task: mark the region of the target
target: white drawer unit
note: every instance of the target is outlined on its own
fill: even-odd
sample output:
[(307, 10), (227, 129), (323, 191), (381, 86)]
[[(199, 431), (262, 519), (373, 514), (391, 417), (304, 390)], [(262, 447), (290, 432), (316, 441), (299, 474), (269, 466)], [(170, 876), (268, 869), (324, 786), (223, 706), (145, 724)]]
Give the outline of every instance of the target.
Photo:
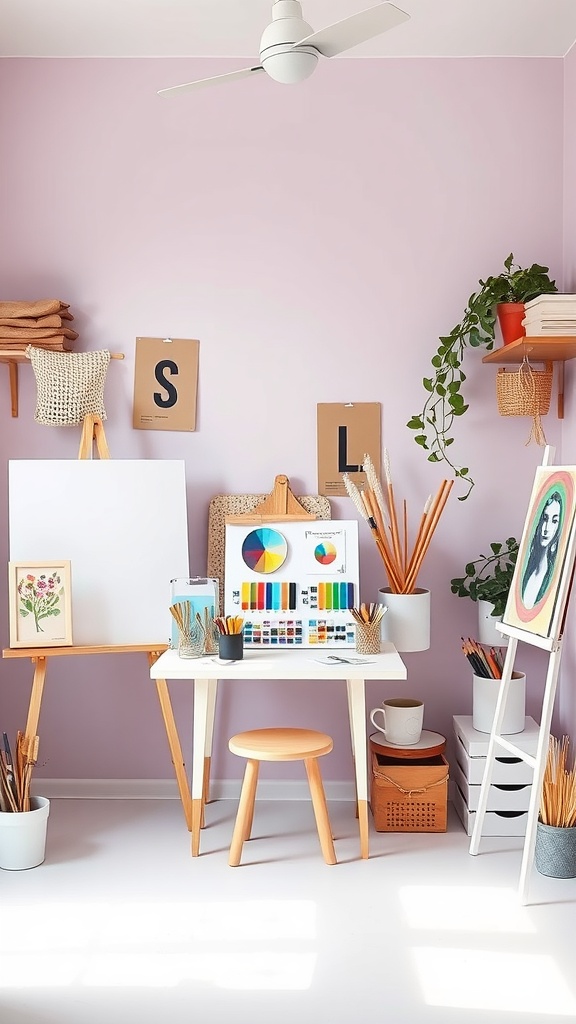
[[(483, 830), (483, 834), (489, 836), (504, 836), (525, 835), (533, 769), (518, 757), (498, 756), (495, 760)], [(455, 750), (456, 762), (453, 767), (452, 777), (454, 784), (454, 804), (468, 835), (472, 834), (476, 812), (479, 802), (481, 784), (483, 779), (490, 736), (486, 733), (475, 730), (472, 725), (472, 716), (454, 716)], [(536, 753), (539, 727), (532, 718), (526, 717), (524, 731), (514, 735), (514, 744), (531, 755)]]

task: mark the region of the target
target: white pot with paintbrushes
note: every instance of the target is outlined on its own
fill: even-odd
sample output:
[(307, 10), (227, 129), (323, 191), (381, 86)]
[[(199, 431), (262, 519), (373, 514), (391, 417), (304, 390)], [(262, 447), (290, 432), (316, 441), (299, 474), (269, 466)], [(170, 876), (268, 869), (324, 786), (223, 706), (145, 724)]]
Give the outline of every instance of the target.
[(411, 544), (409, 536), (407, 505), (404, 499), (400, 526), (396, 507), (388, 453), (384, 449), (385, 488), (381, 484), (369, 454), (364, 455), (363, 466), (366, 476), (366, 486), (361, 492), (347, 474), (342, 475), (346, 490), (363, 519), (368, 522), (385, 568), (390, 586), (379, 589), (380, 601), (388, 611), (382, 622), (382, 639), (392, 642), (399, 652), (426, 650), (430, 645), (430, 591), (418, 586), (418, 575), (454, 481), (443, 480), (434, 499), (431, 495), (426, 501), (415, 537)]
[(6, 733), (3, 734), (3, 743), (0, 749), (0, 868), (11, 870), (23, 870), (38, 866), (45, 860), (47, 825), (50, 808), (49, 800), (44, 797), (30, 795), (30, 785), (32, 769), (37, 760), (38, 748), (38, 737), (27, 737), (18, 731), (14, 758)]

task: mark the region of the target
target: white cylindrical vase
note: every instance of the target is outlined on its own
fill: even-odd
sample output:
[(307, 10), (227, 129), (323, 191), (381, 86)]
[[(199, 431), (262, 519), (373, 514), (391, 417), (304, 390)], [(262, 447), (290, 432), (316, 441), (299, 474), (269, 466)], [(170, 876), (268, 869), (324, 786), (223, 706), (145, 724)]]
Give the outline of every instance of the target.
[(500, 632), (496, 627), (496, 623), (501, 621), (501, 616), (492, 616), (493, 604), (486, 600), (480, 599), (477, 601), (478, 609), (478, 639), (480, 643), (490, 646), (500, 646), (504, 647), (508, 645), (508, 636)]
[(37, 866), (44, 861), (48, 818), (50, 808), (49, 799), (42, 797), (31, 797), (29, 811), (15, 812), (0, 812), (0, 868), (11, 870), (22, 870)]
[[(472, 725), (475, 730), (486, 733), (491, 733), (501, 683), (501, 679), (486, 678), (473, 674)], [(526, 678), (524, 673), (515, 670), (512, 674), (504, 716), (500, 732), (502, 734), (512, 734), (522, 732), (525, 727), (526, 699), (525, 688)]]
[(414, 652), (426, 650), (430, 647), (430, 590), (418, 587), (412, 594), (398, 594), (391, 592), (390, 588), (380, 588), (379, 593), (381, 603), (386, 606), (387, 610), (382, 619), (381, 635), (383, 641), (391, 642), (398, 652)]

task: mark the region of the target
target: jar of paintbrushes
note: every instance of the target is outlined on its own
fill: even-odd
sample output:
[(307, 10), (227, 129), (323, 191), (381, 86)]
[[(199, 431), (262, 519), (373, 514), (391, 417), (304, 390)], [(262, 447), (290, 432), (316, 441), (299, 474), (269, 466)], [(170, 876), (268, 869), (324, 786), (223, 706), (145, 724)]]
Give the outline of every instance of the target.
[(373, 654), (380, 653), (381, 647), (381, 620), (387, 608), (381, 604), (361, 604), (359, 608), (352, 608), (351, 612), (356, 624), (356, 652), (363, 654)]
[(192, 616), (191, 601), (185, 600), (171, 605), (169, 610), (176, 623), (178, 632), (178, 655), (182, 658), (196, 658), (204, 655), (205, 641), (205, 632), (197, 618)]

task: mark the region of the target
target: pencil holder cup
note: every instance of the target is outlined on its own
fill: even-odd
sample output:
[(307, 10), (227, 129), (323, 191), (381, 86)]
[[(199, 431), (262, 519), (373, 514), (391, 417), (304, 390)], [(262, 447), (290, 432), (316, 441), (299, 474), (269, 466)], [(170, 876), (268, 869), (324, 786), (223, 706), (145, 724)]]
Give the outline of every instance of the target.
[[(491, 733), (499, 693), (502, 683), (501, 679), (486, 678), (473, 674), (472, 721), (473, 728), (480, 732)], [(513, 670), (503, 720), (499, 732), (504, 735), (522, 732), (525, 727), (526, 699), (526, 677), (524, 673)]]
[(356, 623), (355, 627), (356, 633), (356, 652), (363, 654), (373, 654), (380, 653), (381, 647), (381, 621), (374, 623), (366, 623), (364, 624)]
[(218, 640), (219, 656), (223, 660), (241, 660), (243, 657), (243, 633), (220, 634)]
[(182, 658), (199, 658), (204, 652), (204, 633), (195, 623), (187, 630), (178, 630), (178, 655)]

